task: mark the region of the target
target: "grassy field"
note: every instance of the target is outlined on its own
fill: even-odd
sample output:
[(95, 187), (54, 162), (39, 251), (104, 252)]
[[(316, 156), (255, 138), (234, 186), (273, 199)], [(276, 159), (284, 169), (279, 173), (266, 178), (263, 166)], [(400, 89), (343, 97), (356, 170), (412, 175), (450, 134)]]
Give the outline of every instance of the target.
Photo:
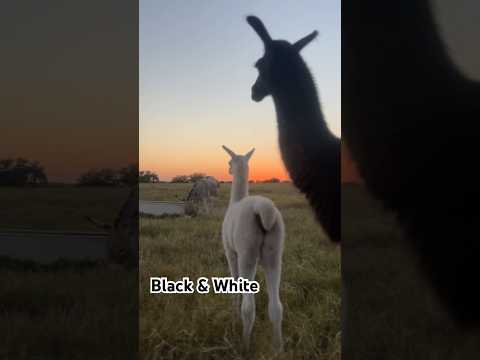
[(85, 219), (86, 215), (101, 219), (106, 222), (113, 221), (128, 194), (128, 188), (83, 187), (71, 186), (66, 185), (57, 187), (0, 187), (0, 197), (1, 201), (0, 214), (0, 228), (16, 228), (42, 230), (66, 230), (99, 231)]
[[(168, 218), (164, 219), (140, 218), (140, 349), (142, 359), (319, 359), (340, 359), (340, 250), (330, 243), (316, 223), (304, 198), (289, 184), (252, 184), (250, 193), (264, 195), (272, 199), (279, 208), (284, 218), (287, 232), (283, 262), (281, 297), (284, 307), (284, 322), (285, 354), (275, 357), (271, 347), (271, 326), (266, 312), (267, 300), (263, 271), (260, 267), (256, 277), (262, 289), (256, 296), (257, 317), (253, 333), (253, 349), (251, 354), (243, 354), (240, 341), (241, 323), (232, 312), (231, 295), (199, 294), (149, 295), (149, 276), (164, 276), (175, 280), (187, 275), (194, 280), (201, 276), (229, 276), (220, 235), (222, 219), (228, 203), (230, 184), (222, 184), (219, 198), (215, 200), (212, 213), (208, 216)], [(158, 200), (180, 200), (192, 185), (174, 184), (141, 185), (139, 198)]]
[[(149, 276), (166, 276), (175, 280), (185, 275), (191, 277), (229, 276), (221, 242), (220, 229), (229, 196), (229, 184), (222, 184), (219, 198), (214, 201), (213, 213), (208, 216), (167, 218), (141, 218), (140, 283), (139, 309), (140, 313), (139, 345), (142, 359), (340, 359), (340, 251), (326, 239), (303, 197), (289, 184), (253, 184), (250, 194), (262, 194), (274, 200), (284, 216), (287, 232), (281, 293), (285, 314), (283, 327), (287, 351), (276, 358), (270, 346), (271, 328), (266, 312), (267, 298), (262, 268), (257, 274), (262, 289), (256, 297), (257, 311), (252, 354), (242, 354), (240, 341), (241, 325), (232, 312), (230, 295), (149, 295)], [(407, 246), (393, 216), (383, 211), (359, 186), (344, 186), (342, 192), (342, 275), (348, 292), (343, 301), (347, 320), (342, 331), (342, 357), (351, 360), (476, 359), (480, 353), (480, 332), (463, 333), (456, 328), (429, 289), (418, 268), (415, 257)], [(0, 359), (130, 359), (136, 351), (137, 329), (136, 273), (101, 265), (65, 265), (40, 269), (6, 262), (0, 259)], [(19, 206), (10, 213), (3, 206), (1, 224), (11, 228), (12, 222), (25, 227), (52, 229), (56, 219), (66, 220), (58, 229), (82, 229), (81, 214), (86, 211), (101, 218), (115, 213), (124, 196), (121, 189), (63, 188), (3, 189), (0, 193), (7, 204)], [(179, 201), (188, 191), (191, 184), (141, 185), (140, 198)], [(25, 209), (32, 201), (42, 215), (38, 220)], [(49, 204), (49, 211), (41, 212), (40, 203)]]
[[(0, 359), (80, 359), (133, 359), (138, 351), (138, 278), (136, 272), (112, 267), (105, 264), (59, 262), (51, 265), (42, 265), (0, 257)], [(128, 189), (110, 188), (83, 188), (71, 186), (56, 187), (0, 188), (0, 229), (66, 230), (99, 231), (84, 220), (85, 214), (109, 221), (113, 219), (127, 196)]]
[(34, 269), (24, 264), (6, 264), (4, 259), (0, 259), (0, 359), (36, 360), (59, 359), (105, 359), (133, 359), (137, 352), (138, 320), (137, 273), (119, 269), (112, 269), (104, 265), (74, 264), (38, 269)]
[(185, 198), (192, 186), (192, 184), (174, 183), (161, 183), (157, 184), (141, 184), (139, 196), (141, 200), (171, 201), (181, 201)]
[(462, 332), (452, 322), (432, 292), (428, 283), (420, 272), (416, 257), (407, 244), (394, 217), (382, 209), (379, 204), (372, 200), (360, 186), (345, 186), (342, 191), (342, 276), (347, 288), (347, 295), (343, 300), (347, 320), (346, 327), (342, 327), (343, 342), (342, 352), (345, 359), (418, 360), (444, 360), (478, 359), (480, 355), (480, 332)]

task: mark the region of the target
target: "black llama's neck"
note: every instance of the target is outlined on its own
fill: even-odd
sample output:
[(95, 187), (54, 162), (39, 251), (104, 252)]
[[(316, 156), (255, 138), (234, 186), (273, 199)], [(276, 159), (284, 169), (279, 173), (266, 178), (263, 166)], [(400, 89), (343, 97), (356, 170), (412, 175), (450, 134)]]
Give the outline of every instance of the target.
[(317, 144), (319, 139), (323, 138), (327, 139), (333, 137), (326, 124), (320, 105), (316, 88), (312, 76), (304, 63), (298, 64), (292, 64), (291, 71), (287, 72), (281, 82), (274, 88), (272, 96), (276, 110), (278, 123), (280, 132), (285, 131), (286, 135), (298, 137), (297, 141), (301, 139), (303, 143), (308, 144), (312, 143)]
[(277, 84), (272, 94), (277, 114), (279, 133), (279, 142), (283, 161), (296, 187), (305, 194), (316, 214), (317, 218), (327, 233), (333, 241), (340, 241), (340, 215), (339, 206), (340, 198), (339, 194), (340, 180), (340, 147), (339, 140), (329, 130), (323, 116), (314, 82), (305, 64), (301, 62), (287, 70), (281, 83)]

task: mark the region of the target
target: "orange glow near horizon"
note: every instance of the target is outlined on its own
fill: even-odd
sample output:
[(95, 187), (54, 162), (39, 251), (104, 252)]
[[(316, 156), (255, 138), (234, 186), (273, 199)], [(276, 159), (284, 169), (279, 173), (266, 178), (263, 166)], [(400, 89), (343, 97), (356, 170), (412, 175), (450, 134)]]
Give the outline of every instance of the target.
[[(324, 4), (309, 0), (310, 4), (284, 3), (270, 0), (265, 2), (233, 2), (227, 6), (210, 6), (206, 13), (204, 4), (195, 2), (187, 6), (181, 2), (172, 2), (171, 11), (166, 11), (157, 1), (142, 2), (140, 9), (139, 60), (139, 168), (156, 172), (160, 179), (166, 181), (177, 175), (189, 175), (198, 171), (222, 180), (232, 180), (228, 170), (228, 156), (220, 146), (225, 145), (239, 154), (245, 154), (255, 146), (256, 151), (250, 161), (250, 180), (266, 180), (274, 177), (283, 180), (289, 179), (280, 155), (276, 111), (270, 95), (260, 102), (251, 100), (251, 88), (259, 73), (252, 65), (264, 52), (264, 46), (245, 20), (245, 14), (260, 14), (276, 38), (295, 41), (314, 29), (319, 29), (323, 40), (314, 42), (302, 50), (302, 57), (307, 64), (312, 75), (318, 82), (319, 95), (327, 124), (336, 135), (341, 135), (341, 58), (340, 3), (330, 0)], [(285, 22), (286, 15), (299, 20)], [(312, 8), (320, 10), (312, 12)]]
[[(140, 163), (140, 170), (149, 170), (157, 173), (162, 181), (167, 181), (178, 175), (189, 175), (196, 172), (207, 174), (223, 181), (228, 181), (233, 178), (228, 172), (228, 156), (219, 146), (215, 149), (211, 148), (185, 149), (182, 151), (168, 151), (165, 148), (165, 153), (176, 155), (161, 159), (153, 155), (152, 152), (141, 152)], [(289, 175), (284, 167), (277, 149), (270, 149), (265, 146), (256, 147), (256, 151), (250, 161), (249, 179), (256, 181), (277, 178), (281, 180), (289, 180)], [(243, 153), (249, 151), (249, 147), (245, 147)]]

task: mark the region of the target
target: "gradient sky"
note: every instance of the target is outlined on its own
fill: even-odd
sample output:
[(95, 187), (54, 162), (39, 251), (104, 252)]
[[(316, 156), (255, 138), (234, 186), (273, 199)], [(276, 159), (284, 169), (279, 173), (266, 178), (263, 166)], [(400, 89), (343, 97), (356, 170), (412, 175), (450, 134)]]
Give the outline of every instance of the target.
[(340, 0), (317, 0), (289, 1), (261, 0), (238, 1), (210, 0), (206, 2), (193, 0), (173, 1), (141, 0), (140, 9), (140, 169), (156, 171), (162, 180), (167, 180), (176, 175), (202, 172), (223, 179), (229, 179), (227, 168), (228, 155), (220, 148), (223, 143), (238, 153), (245, 153), (255, 146), (256, 151), (251, 161), (250, 179), (264, 179), (272, 177), (288, 178), (279, 155), (275, 113), (271, 97), (258, 104), (250, 100), (250, 88), (258, 75), (252, 64), (263, 54), (263, 46), (259, 38), (247, 24), (244, 18), (251, 13), (262, 19), (274, 39), (286, 39), (292, 43), (317, 28), (321, 35), (301, 52), (315, 79), (326, 119), (333, 132), (340, 136), (341, 103)]
[(1, 8), (0, 35), (2, 50), (0, 61), (0, 97), (2, 104), (0, 108), (1, 127), (0, 158), (14, 158), (21, 157), (39, 161), (44, 168), (50, 182), (75, 182), (79, 175), (92, 168), (119, 168), (138, 161), (138, 135), (137, 108), (138, 91), (137, 6), (134, 2), (119, 2), (115, 0), (107, 0), (95, 3), (78, 1), (66, 3), (12, 1), (3, 3)]

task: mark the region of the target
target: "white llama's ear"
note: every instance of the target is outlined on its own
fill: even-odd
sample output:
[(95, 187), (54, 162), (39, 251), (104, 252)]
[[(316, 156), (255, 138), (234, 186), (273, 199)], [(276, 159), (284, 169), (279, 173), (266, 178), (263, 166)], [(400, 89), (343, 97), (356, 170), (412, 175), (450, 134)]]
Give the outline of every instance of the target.
[(232, 158), (236, 156), (236, 154), (231, 150), (224, 145), (222, 145), (223, 148)]
[(248, 152), (245, 156), (247, 160), (248, 161), (251, 157), (253, 154), (255, 150), (255, 148), (254, 148)]
[(246, 20), (247, 20), (248, 23), (254, 30), (264, 43), (266, 45), (272, 41), (272, 40), (262, 21), (257, 17), (255, 16), (247, 16)]
[(317, 37), (318, 33), (316, 30), (314, 31), (308, 35), (294, 43), (293, 46), (297, 51), (298, 52), (299, 52), (308, 44), (314, 39)]

